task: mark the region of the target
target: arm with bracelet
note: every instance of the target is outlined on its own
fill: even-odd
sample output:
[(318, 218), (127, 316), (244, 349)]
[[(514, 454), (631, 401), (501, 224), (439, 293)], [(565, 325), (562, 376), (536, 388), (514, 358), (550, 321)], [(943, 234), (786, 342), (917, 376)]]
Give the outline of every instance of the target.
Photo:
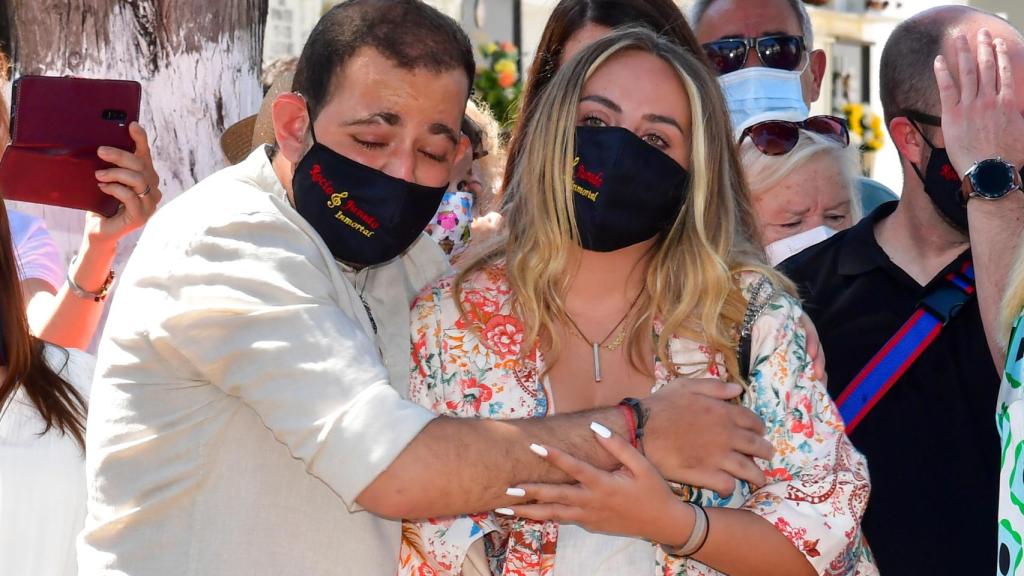
[[(739, 482), (731, 494), (716, 493), (703, 487), (668, 485), (632, 444), (645, 435), (641, 420), (634, 437), (617, 435), (597, 424), (592, 428), (599, 443), (621, 462), (623, 469), (609, 474), (550, 447), (546, 459), (578, 480), (578, 488), (539, 484), (519, 486), (527, 500), (539, 502), (510, 508), (518, 517), (576, 523), (594, 532), (629, 534), (660, 544), (661, 561), (673, 573), (688, 566), (705, 566), (727, 574), (823, 574), (835, 565), (856, 567), (864, 573), (874, 573), (873, 560), (860, 534), (860, 522), (866, 505), (869, 486), (866, 463), (844, 435), (842, 421), (821, 382), (814, 376), (801, 325), (802, 311), (792, 298), (777, 295), (753, 328), (750, 381), (741, 402), (762, 416), (776, 454), (769, 460), (757, 460), (768, 480), (760, 486)], [(626, 399), (621, 406), (638, 406), (637, 414), (643, 414), (645, 401)]]
[(41, 339), (68, 348), (84, 349), (89, 346), (103, 313), (104, 303), (116, 277), (112, 268), (120, 239), (143, 226), (155, 212), (162, 196), (159, 187), (159, 177), (154, 170), (146, 133), (136, 122), (128, 130), (136, 145), (135, 153), (105, 147), (98, 150), (99, 156), (115, 166), (96, 173), (100, 190), (120, 200), (121, 206), (113, 216), (107, 217), (89, 211), (82, 244), (67, 270), (65, 281), (59, 286), (31, 279), (23, 281), (30, 329)]

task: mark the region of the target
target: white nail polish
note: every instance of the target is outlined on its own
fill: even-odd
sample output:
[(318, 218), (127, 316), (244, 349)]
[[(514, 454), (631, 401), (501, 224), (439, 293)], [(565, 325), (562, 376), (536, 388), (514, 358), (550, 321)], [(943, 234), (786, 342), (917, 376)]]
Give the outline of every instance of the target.
[(495, 513), (506, 516), (514, 516), (514, 512), (512, 509), (508, 508), (497, 508), (496, 510), (495, 508)]
[(526, 492), (524, 489), (518, 488), (513, 487), (506, 490), (506, 495), (512, 497), (526, 497)]
[(536, 444), (530, 444), (530, 450), (537, 455), (541, 457), (547, 457), (548, 453), (547, 449), (540, 445)]
[(609, 429), (597, 422), (592, 422), (590, 426), (591, 430), (601, 437), (605, 439), (610, 439), (612, 434)]

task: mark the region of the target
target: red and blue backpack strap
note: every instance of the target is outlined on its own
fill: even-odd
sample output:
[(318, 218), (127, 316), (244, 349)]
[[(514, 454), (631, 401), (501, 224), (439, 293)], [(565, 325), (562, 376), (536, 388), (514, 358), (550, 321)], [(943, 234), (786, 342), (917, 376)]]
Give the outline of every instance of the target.
[(974, 270), (972, 261), (968, 258), (959, 271), (950, 272), (942, 281), (935, 284), (919, 303), (911, 317), (864, 367), (837, 398), (836, 404), (846, 424), (846, 430), (849, 435), (864, 418), (939, 335), (943, 329), (976, 294)]

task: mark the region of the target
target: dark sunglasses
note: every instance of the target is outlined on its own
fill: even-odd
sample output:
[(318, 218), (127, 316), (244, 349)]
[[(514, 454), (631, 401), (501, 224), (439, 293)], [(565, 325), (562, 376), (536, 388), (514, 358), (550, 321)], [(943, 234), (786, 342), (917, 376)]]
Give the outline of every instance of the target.
[(850, 142), (848, 127), (845, 120), (834, 116), (822, 115), (811, 117), (803, 121), (795, 122), (780, 120), (771, 120), (758, 123), (747, 128), (743, 131), (739, 140), (740, 145), (748, 136), (762, 154), (769, 156), (777, 156), (786, 154), (793, 150), (799, 140), (801, 129), (819, 134), (835, 141), (845, 148)]
[(723, 39), (707, 43), (702, 45), (714, 69), (721, 75), (727, 74), (743, 68), (747, 60), (749, 49), (754, 48), (761, 63), (766, 67), (791, 71), (796, 69), (802, 61), (806, 47), (803, 37), (792, 35), (776, 35), (756, 38), (743, 38)]

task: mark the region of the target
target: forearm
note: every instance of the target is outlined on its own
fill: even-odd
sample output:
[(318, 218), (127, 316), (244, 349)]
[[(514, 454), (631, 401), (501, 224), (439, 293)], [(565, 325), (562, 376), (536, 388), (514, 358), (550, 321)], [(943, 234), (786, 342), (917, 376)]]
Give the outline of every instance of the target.
[(1012, 193), (999, 201), (972, 200), (968, 202), (968, 209), (970, 225), (970, 239), (975, 270), (979, 306), (986, 336), (997, 370), (1001, 369), (1005, 361), (1005, 353), (1000, 337), (1001, 329), (999, 324), (1001, 304), (1006, 293), (1008, 278), (1013, 267), (1017, 252), (1016, 248), (1024, 235), (1024, 193)]
[(607, 471), (618, 467), (618, 462), (596, 442), (589, 426), (596, 420), (621, 435), (628, 435), (623, 414), (618, 408), (606, 408), (553, 417), (511, 420), (467, 419), (439, 418), (429, 424), (385, 471), (357, 498), (360, 504), (375, 513), (391, 517), (424, 518), (481, 512), (512, 504), (516, 500), (505, 495), (506, 489), (524, 483), (559, 483), (571, 481), (567, 476), (530, 451), (531, 443), (556, 447)]
[[(720, 572), (736, 576), (765, 574), (812, 575), (817, 573), (806, 558), (782, 533), (763, 518), (747, 510), (719, 508), (706, 508), (709, 522), (707, 539), (694, 558)], [(672, 514), (678, 526), (685, 526), (684, 532), (678, 536), (675, 545), (682, 544), (688, 538), (694, 522), (693, 515), (681, 501)]]
[[(89, 346), (104, 310), (104, 303), (76, 295), (65, 282), (58, 290), (56, 296), (49, 300), (49, 305), (30, 308), (30, 323), (35, 333), (43, 340), (68, 348), (84, 349)], [(88, 292), (97, 293), (101, 290), (109, 274), (116, 252), (116, 243), (91, 243), (86, 237), (81, 246), (78, 258), (69, 271), (69, 275), (79, 287)]]

